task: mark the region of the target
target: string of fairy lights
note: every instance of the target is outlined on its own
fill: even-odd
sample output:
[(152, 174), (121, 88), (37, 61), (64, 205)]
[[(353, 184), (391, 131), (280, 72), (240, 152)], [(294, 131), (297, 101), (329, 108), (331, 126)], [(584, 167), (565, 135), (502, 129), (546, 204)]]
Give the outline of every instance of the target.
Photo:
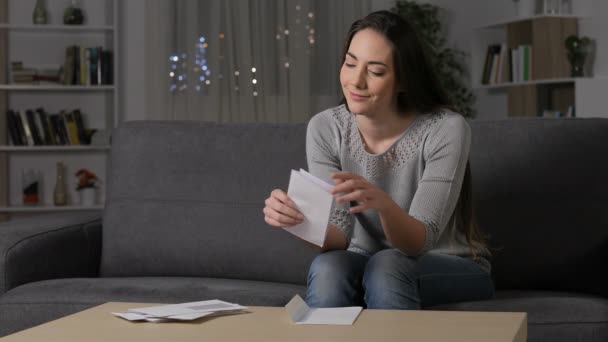
[[(225, 60), (223, 50), (225, 45), (223, 41), (231, 38), (221, 31), (212, 42), (211, 37), (201, 36), (195, 41), (191, 64), (186, 53), (182, 52), (169, 56), (169, 91), (173, 93), (182, 92), (192, 89), (197, 92), (204, 93), (213, 85), (225, 79), (223, 74), (219, 72), (217, 74), (212, 73), (209, 61), (210, 56), (217, 56), (220, 71)], [(286, 27), (278, 26), (275, 37), (278, 43), (282, 43), (288, 46), (293, 42), (295, 49), (304, 48), (309, 56), (316, 42), (315, 21), (315, 13), (311, 11), (305, 11), (299, 3), (295, 8), (295, 16), (292, 24)], [(251, 95), (257, 97), (261, 92), (260, 68), (254, 64), (248, 67), (233, 65), (234, 89), (235, 94), (241, 94), (241, 82), (251, 82)], [(287, 48), (285, 53), (279, 60), (279, 65), (274, 66), (288, 73), (294, 62), (290, 57)], [(245, 73), (241, 69), (250, 70), (249, 79), (245, 80)], [(233, 54), (240, 51), (232, 51)], [(214, 48), (219, 49), (213, 52)]]

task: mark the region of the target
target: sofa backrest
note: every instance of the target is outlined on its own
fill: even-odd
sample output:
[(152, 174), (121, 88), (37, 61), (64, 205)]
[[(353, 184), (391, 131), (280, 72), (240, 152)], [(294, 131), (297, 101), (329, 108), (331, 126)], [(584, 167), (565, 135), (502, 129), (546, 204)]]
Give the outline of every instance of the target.
[[(290, 169), (305, 168), (305, 124), (242, 124), (232, 125), (190, 122), (152, 122), (127, 122), (115, 131), (104, 221), (101, 274), (105, 276), (191, 276), (218, 277), (287, 282), (304, 284), (310, 262), (316, 253), (314, 248), (283, 231), (265, 225), (262, 212), (263, 202), (272, 188), (287, 188)], [(498, 289), (526, 289), (580, 291), (608, 295), (608, 284), (605, 273), (608, 254), (608, 119), (510, 119), (490, 121), (470, 120), (472, 131), (471, 162), (477, 217), (493, 248), (493, 275)]]
[(124, 123), (113, 134), (111, 165), (103, 224), (103, 240), (101, 270), (101, 276), (190, 276), (232, 278), (305, 284), (309, 265), (316, 252), (315, 248), (284, 231), (265, 224), (262, 211), (265, 199), (273, 188), (286, 189), (291, 169), (306, 168), (305, 149), (306, 124), (242, 124), (230, 125), (190, 122), (139, 121)]
[(552, 119), (532, 118), (491, 121), (472, 120), (472, 144), (470, 157), (477, 214), (481, 228), (490, 236), (490, 244), (494, 248), (493, 273), (497, 288), (578, 291), (600, 294), (608, 297), (608, 281), (606, 275), (608, 254), (608, 119)]

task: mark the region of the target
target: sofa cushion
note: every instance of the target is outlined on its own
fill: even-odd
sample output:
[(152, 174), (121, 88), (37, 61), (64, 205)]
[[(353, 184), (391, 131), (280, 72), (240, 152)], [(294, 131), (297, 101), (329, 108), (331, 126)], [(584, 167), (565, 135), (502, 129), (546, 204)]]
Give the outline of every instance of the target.
[(470, 159), (477, 216), (481, 227), (489, 236), (494, 255), (492, 266), (497, 289), (549, 290), (593, 293), (608, 297), (608, 278), (601, 270), (606, 268), (608, 257), (608, 161), (605, 154), (608, 149), (608, 119), (554, 119), (533, 118), (486, 121), (471, 120), (472, 138)]
[(290, 169), (306, 168), (305, 149), (306, 124), (207, 124), (192, 122), (128, 122), (114, 132), (111, 166), (104, 219), (101, 270), (102, 276), (180, 276), (233, 278), (305, 284), (308, 267), (318, 250), (282, 230), (270, 227), (264, 222), (262, 210), (265, 199), (274, 188), (287, 188)]
[(444, 310), (498, 312), (528, 312), (528, 342), (543, 341), (608, 341), (608, 299), (600, 297), (574, 293), (529, 291), (499, 291), (494, 299), (485, 301), (458, 303), (427, 308), (433, 310)]
[(13, 289), (0, 298), (0, 336), (21, 330), (83, 310), (109, 301), (153, 303), (177, 303), (215, 299), (219, 299), (244, 305), (257, 306), (283, 306), (296, 294), (304, 295), (306, 287), (298, 285), (252, 281), (204, 278), (175, 278), (144, 277), (140, 278), (85, 278), (50, 280), (26, 284)]

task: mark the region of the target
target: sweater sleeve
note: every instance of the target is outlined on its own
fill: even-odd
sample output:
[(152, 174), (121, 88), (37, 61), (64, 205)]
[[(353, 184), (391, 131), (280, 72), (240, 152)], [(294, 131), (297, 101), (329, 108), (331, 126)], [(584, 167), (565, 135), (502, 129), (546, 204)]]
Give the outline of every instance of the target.
[(454, 212), (459, 196), (469, 155), (470, 142), (471, 138), (470, 128), (464, 117), (457, 115), (450, 115), (439, 124), (429, 135), (424, 146), (424, 152), (425, 165), (423, 173), (410, 207), (409, 214), (424, 224), (426, 236), (422, 253), (432, 249), (444, 230)]
[[(306, 148), (306, 153), (309, 172), (314, 175), (332, 184), (331, 174), (342, 170), (339, 154), (340, 138), (340, 133), (336, 124), (326, 111), (314, 116), (309, 122), (307, 127)], [(338, 204), (334, 200), (330, 217), (329, 223), (335, 226), (344, 233), (349, 244), (352, 237), (354, 220), (354, 216), (349, 211), (349, 203), (344, 203)]]

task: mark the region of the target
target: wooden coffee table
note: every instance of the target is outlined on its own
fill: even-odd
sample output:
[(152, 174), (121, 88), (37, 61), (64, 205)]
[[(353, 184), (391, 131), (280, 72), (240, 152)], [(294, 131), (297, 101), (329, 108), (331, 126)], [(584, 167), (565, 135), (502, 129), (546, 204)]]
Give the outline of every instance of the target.
[(421, 311), (364, 310), (352, 326), (295, 325), (291, 321), (285, 309), (280, 307), (250, 307), (247, 314), (209, 318), (187, 323), (132, 323), (113, 316), (110, 312), (148, 306), (155, 306), (159, 304), (125, 303), (108, 303), (2, 338), (2, 342), (33, 341), (173, 341), (299, 341), (305, 342), (322, 341), (346, 341), (350, 342), (363, 341), (460, 341), (464, 342), (487, 341), (526, 342), (527, 332), (527, 319), (525, 313), (500, 313)]

